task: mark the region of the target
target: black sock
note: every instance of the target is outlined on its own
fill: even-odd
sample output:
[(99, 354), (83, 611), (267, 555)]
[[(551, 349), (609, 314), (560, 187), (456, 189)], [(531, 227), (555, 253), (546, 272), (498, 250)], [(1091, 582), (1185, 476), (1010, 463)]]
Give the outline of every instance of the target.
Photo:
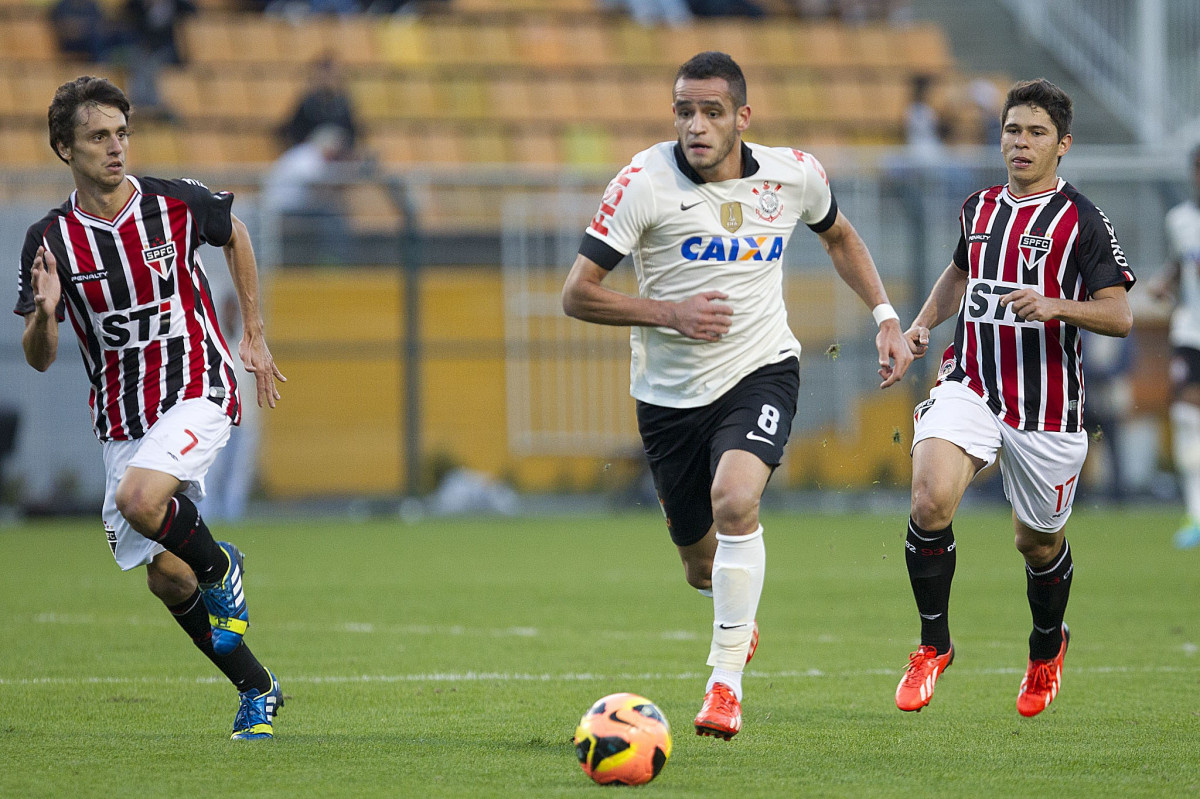
[(212, 583), (221, 579), (229, 565), (229, 559), (216, 543), (192, 501), (182, 494), (176, 494), (169, 503), (166, 515), (155, 540), (190, 566), (201, 584)]
[(239, 692), (255, 688), (261, 693), (271, 689), (271, 679), (265, 668), (260, 664), (244, 642), (228, 655), (218, 655), (214, 652), (211, 641), (211, 628), (207, 611), (197, 590), (190, 598), (179, 604), (168, 608), (179, 626), (192, 638), (193, 642), (230, 680)]
[(1073, 567), (1069, 545), (1064, 538), (1062, 549), (1054, 561), (1036, 572), (1026, 563), (1027, 592), (1034, 628), (1029, 638), (1030, 660), (1045, 660), (1053, 658), (1058, 654), (1063, 640), (1061, 628), (1069, 596)]
[(906, 562), (913, 592), (921, 619), (921, 644), (936, 647), (939, 655), (947, 653), (951, 644), (948, 621), (948, 609), (951, 586), (956, 564), (956, 547), (951, 524), (941, 531), (924, 531), (910, 518), (906, 542)]

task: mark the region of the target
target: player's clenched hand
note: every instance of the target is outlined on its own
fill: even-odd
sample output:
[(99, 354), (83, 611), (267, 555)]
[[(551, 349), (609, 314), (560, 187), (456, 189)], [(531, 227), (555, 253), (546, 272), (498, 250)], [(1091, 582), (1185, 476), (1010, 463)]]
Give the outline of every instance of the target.
[(1056, 300), (1044, 296), (1032, 289), (1022, 289), (1003, 296), (999, 300), (1000, 305), (1004, 307), (1011, 306), (1019, 321), (1027, 321), (1046, 322), (1057, 318), (1057, 312), (1058, 304)]
[(717, 341), (729, 330), (733, 308), (715, 301), (727, 299), (728, 295), (719, 291), (707, 291), (675, 304), (673, 308), (674, 316), (670, 327), (691, 338), (704, 341)]
[(879, 388), (886, 388), (900, 381), (915, 358), (905, 336), (901, 332), (898, 321), (890, 319), (880, 325), (876, 338), (876, 344), (879, 355), (879, 375), (884, 379)]
[(31, 282), (33, 297), (39, 316), (44, 319), (55, 315), (61, 296), (61, 285), (56, 266), (56, 260), (53, 254), (44, 247), (39, 247), (32, 265)]
[(929, 342), (930, 330), (926, 327), (914, 323), (912, 327), (903, 334), (914, 359), (922, 358), (927, 352)]
[(256, 376), (257, 402), (260, 408), (265, 403), (274, 409), (280, 396), (275, 380), (286, 382), (286, 378), (279, 370), (261, 334), (255, 335), (247, 333), (243, 338), (239, 346), (239, 354), (247, 370)]

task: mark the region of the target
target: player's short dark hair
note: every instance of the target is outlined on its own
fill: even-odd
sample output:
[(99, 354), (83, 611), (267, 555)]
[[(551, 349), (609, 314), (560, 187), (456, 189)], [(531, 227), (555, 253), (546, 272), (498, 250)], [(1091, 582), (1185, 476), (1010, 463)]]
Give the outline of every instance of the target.
[(747, 104), (747, 89), (744, 75), (738, 64), (726, 53), (715, 51), (705, 51), (694, 56), (678, 68), (675, 79), (676, 83), (681, 79), (701, 80), (714, 77), (723, 79), (728, 83), (731, 97), (734, 101), (735, 107), (739, 108)]
[(1071, 132), (1071, 126), (1073, 119), (1073, 106), (1071, 98), (1059, 87), (1042, 78), (1015, 83), (1009, 90), (1001, 114), (1001, 124), (1006, 123), (1009, 110), (1015, 106), (1027, 105), (1039, 107), (1046, 111), (1056, 129), (1059, 141)]
[(58, 87), (48, 110), (49, 142), (56, 155), (65, 162), (58, 149), (58, 144), (73, 145), (78, 109), (86, 105), (102, 105), (114, 107), (122, 112), (128, 121), (131, 115), (131, 103), (121, 89), (107, 79), (90, 76), (81, 76)]

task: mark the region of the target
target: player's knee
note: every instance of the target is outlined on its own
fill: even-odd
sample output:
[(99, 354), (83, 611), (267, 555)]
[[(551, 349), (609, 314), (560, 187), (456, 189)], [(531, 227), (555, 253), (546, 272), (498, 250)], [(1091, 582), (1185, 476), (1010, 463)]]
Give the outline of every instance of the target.
[(1016, 548), (1031, 567), (1037, 568), (1049, 564), (1057, 555), (1061, 547), (1061, 539), (1047, 536), (1039, 536), (1035, 537), (1018, 532), (1015, 536), (1014, 541)]
[(914, 486), (912, 497), (911, 514), (913, 521), (920, 528), (927, 531), (935, 531), (942, 530), (949, 526), (953, 520), (953, 506), (929, 491), (921, 490)]
[(711, 496), (714, 521), (718, 532), (728, 535), (737, 535), (751, 533), (757, 528), (760, 501), (760, 497), (755, 489), (736, 485), (714, 485)]
[(117, 509), (135, 530), (145, 536), (153, 536), (161, 525), (166, 513), (166, 503), (160, 498), (135, 481), (122, 480), (118, 487), (115, 498)]

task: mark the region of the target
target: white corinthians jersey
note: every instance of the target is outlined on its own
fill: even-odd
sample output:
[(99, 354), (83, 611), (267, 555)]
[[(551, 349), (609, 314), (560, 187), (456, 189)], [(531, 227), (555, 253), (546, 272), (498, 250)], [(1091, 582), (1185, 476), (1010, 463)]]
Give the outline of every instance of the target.
[(788, 326), (782, 288), (782, 255), (798, 220), (821, 233), (836, 220), (837, 208), (822, 167), (813, 156), (797, 150), (742, 144), (743, 176), (735, 179), (707, 184), (690, 166), (676, 142), (662, 142), (636, 155), (609, 185), (600, 206), (583, 239), (579, 252), (610, 271), (625, 255), (632, 254), (641, 298), (678, 302), (707, 291), (721, 291), (729, 297), (718, 301), (733, 308), (730, 330), (716, 343), (691, 339), (670, 328), (634, 326), (631, 331), (631, 394), (639, 401), (682, 409), (710, 404), (753, 370), (800, 354), (801, 347)]
[(1200, 209), (1194, 201), (1187, 201), (1173, 208), (1166, 217), (1166, 228), (1170, 256), (1178, 261), (1180, 266), (1180, 278), (1178, 304), (1171, 318), (1170, 343), (1175, 346), (1200, 349)]

